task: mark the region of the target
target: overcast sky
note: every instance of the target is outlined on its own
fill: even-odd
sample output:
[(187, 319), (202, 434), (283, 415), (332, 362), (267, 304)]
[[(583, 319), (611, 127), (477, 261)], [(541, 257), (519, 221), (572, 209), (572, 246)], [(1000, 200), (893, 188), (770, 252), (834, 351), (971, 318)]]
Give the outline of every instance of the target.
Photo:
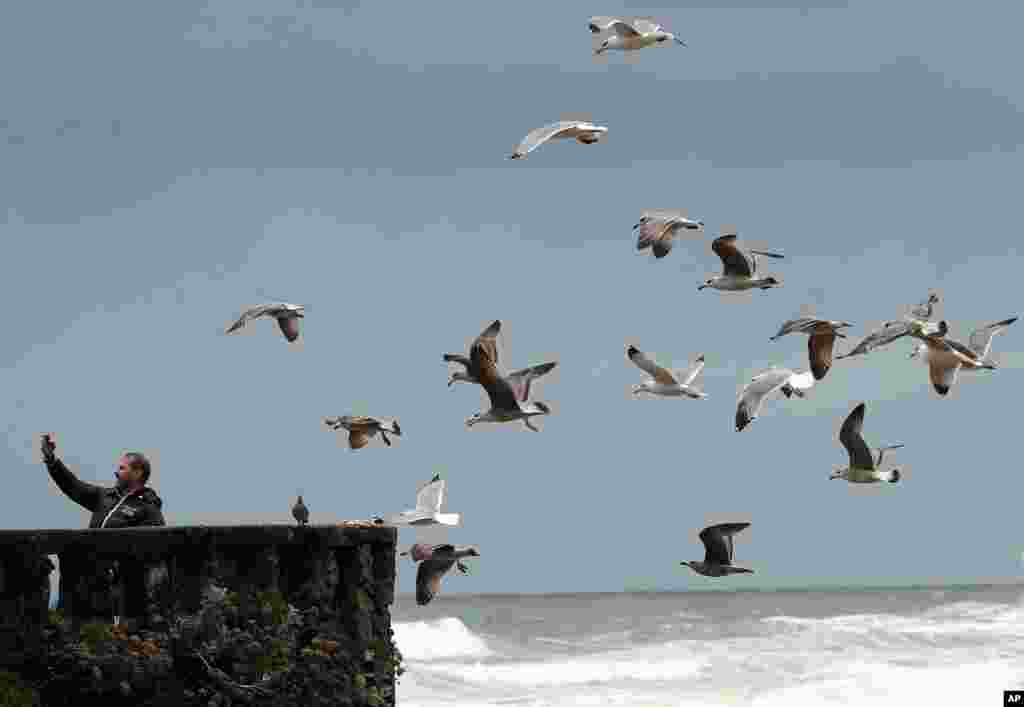
[[(14, 484), (3, 508), (7, 528), (83, 527), (89, 515), (60, 494), (40, 463), (38, 434), (53, 431), (62, 457), (82, 479), (110, 483), (121, 450), (150, 453), (168, 524), (288, 522), (295, 493), (304, 493), (314, 524), (386, 514), (411, 507), (417, 486), (439, 470), (449, 482), (446, 510), (464, 514), (461, 528), (399, 533), (403, 548), (418, 538), (479, 545), (472, 576), (447, 579), (444, 592), (538, 592), (1017, 579), (1021, 570), (1018, 400), (1024, 375), (1024, 327), (1012, 327), (993, 344), (1001, 370), (966, 374), (946, 399), (939, 399), (906, 340), (866, 357), (838, 362), (806, 401), (771, 399), (749, 429), (733, 430), (737, 390), (769, 364), (806, 367), (806, 336), (767, 339), (802, 307), (855, 324), (842, 350), (935, 289), (954, 334), (964, 341), (974, 327), (1020, 313), (1019, 227), (1022, 121), (1020, 9), (1005, 1), (972, 3), (712, 0), (599, 6), (582, 3), (423, 3), (233, 0), (208, 3), (19, 3), (7, 9), (0, 31), (4, 97), (0, 126), (0, 283), (8, 305), (0, 358), (6, 470)], [(553, 408), (537, 435), (518, 424), (464, 427), (487, 398), (469, 384), (448, 388), (444, 351), (461, 351), (494, 318), (503, 320), (502, 365), (560, 362), (533, 390)], [(728, 223), (745, 239), (787, 255), (763, 267), (784, 282), (781, 288), (732, 296), (696, 287), (721, 269), (709, 242)], [(836, 436), (845, 415), (865, 400), (867, 443), (907, 445), (887, 457), (904, 470), (903, 482), (860, 488), (827, 478), (848, 459)], [(655, 15), (689, 43), (594, 60), (587, 18), (614, 12)], [(630, 343), (677, 367), (704, 352), (706, 400), (631, 398), (629, 391), (643, 376), (624, 356)], [(676, 207), (708, 223), (704, 238), (684, 238), (663, 261), (636, 252), (633, 225), (643, 209)], [(706, 523), (751, 521), (736, 543), (736, 561), (757, 574), (713, 581), (693, 574), (678, 561), (704, 557), (697, 533)], [(610, 131), (598, 145), (552, 142), (517, 163), (504, 159), (527, 131), (568, 114), (587, 114)], [(398, 417), (404, 434), (393, 446), (350, 451), (322, 418), (348, 413)], [(289, 346), (269, 319), (230, 337), (221, 332), (245, 307), (274, 298), (307, 305), (301, 340)], [(402, 561), (399, 590), (413, 589), (413, 564)]]

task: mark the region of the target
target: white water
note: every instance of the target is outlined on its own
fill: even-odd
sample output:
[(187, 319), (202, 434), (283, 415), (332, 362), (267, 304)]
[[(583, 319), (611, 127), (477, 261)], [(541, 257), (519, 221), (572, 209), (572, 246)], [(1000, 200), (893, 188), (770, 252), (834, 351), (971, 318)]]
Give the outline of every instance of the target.
[(748, 635), (715, 636), (722, 623), (707, 619), (702, 631), (694, 628), (700, 617), (682, 612), (658, 617), (658, 627), (681, 626), (673, 640), (632, 642), (628, 631), (606, 634), (604, 641), (576, 635), (566, 641), (547, 634), (516, 644), (493, 625), (489, 634), (475, 632), (455, 616), (426, 621), (394, 623), (395, 639), (405, 659), (406, 672), (401, 678), (397, 694), (401, 707), (495, 707), (499, 705), (617, 705), (643, 707), (743, 705), (797, 707), (827, 705), (889, 706), (924, 705), (963, 707), (1001, 703), (1003, 690), (1024, 688), (1024, 606), (963, 601), (909, 614), (865, 613), (808, 618), (776, 614), (745, 619)]

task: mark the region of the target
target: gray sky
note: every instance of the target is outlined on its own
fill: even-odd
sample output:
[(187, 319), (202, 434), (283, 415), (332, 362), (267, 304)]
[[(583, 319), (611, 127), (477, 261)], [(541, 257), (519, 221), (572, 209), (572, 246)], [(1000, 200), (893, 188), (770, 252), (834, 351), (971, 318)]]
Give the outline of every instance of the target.
[[(736, 392), (752, 375), (772, 364), (806, 367), (806, 336), (767, 339), (804, 305), (856, 325), (842, 349), (936, 288), (955, 334), (1019, 313), (1017, 270), (1022, 87), (1019, 9), (1008, 3), (743, 1), (597, 7), (581, 3), (451, 4), (235, 1), (208, 3), (19, 3), (0, 26), (5, 101), (0, 123), (0, 282), (10, 306), (0, 360), (7, 443), (2, 465), (18, 483), (3, 509), (7, 528), (84, 526), (88, 515), (59, 494), (39, 461), (38, 434), (53, 431), (64, 460), (84, 479), (110, 483), (119, 451), (138, 448), (155, 458), (154, 480), (170, 524), (287, 522), (296, 491), (304, 493), (315, 523), (407, 509), (418, 485), (440, 470), (449, 481), (447, 510), (463, 513), (463, 526), (420, 536), (480, 546), (473, 575), (446, 580), (445, 592), (534, 592), (1004, 579), (1018, 578), (1024, 546), (1016, 521), (1024, 488), (1015, 457), (1024, 330), (1014, 327), (995, 340), (1002, 370), (964, 375), (947, 399), (939, 399), (906, 340), (868, 357), (838, 362), (807, 401), (771, 400), (747, 431), (733, 431)], [(533, 390), (554, 409), (535, 435), (518, 424), (464, 428), (486, 397), (471, 385), (448, 388), (444, 351), (461, 351), (494, 318), (503, 319), (502, 364), (516, 367), (556, 359), (560, 365)], [(695, 288), (721, 267), (709, 244), (724, 223), (788, 257), (765, 265), (785, 283), (773, 291), (731, 296)], [(836, 436), (845, 415), (864, 399), (868, 444), (906, 443), (889, 457), (905, 471), (904, 483), (861, 488), (827, 479), (847, 458)], [(587, 18), (617, 12), (657, 15), (690, 44), (593, 60)], [(704, 352), (706, 401), (629, 398), (642, 374), (624, 356), (630, 343), (676, 366)], [(682, 240), (664, 261), (637, 254), (631, 226), (644, 208), (675, 208), (707, 221), (707, 238)], [(715, 581), (693, 575), (678, 561), (702, 558), (698, 529), (726, 519), (753, 522), (737, 542), (736, 560), (758, 574)], [(504, 159), (528, 131), (570, 112), (588, 114), (611, 131), (594, 146), (552, 142), (518, 163)], [(321, 419), (350, 412), (398, 417), (405, 433), (395, 446), (349, 451)], [(301, 342), (289, 347), (268, 319), (231, 338), (220, 333), (244, 307), (272, 298), (307, 305)], [(413, 565), (402, 562), (400, 592), (412, 590)]]

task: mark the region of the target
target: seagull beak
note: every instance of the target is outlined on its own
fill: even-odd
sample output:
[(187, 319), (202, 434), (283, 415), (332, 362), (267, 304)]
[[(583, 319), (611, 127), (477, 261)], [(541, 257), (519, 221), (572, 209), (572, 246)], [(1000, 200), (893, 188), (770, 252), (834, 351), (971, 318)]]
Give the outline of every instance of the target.
[(706, 285), (702, 285), (697, 288), (697, 291), (700, 291), (706, 288), (708, 286)]
[(632, 228), (633, 230), (637, 229), (641, 225), (640, 223), (636, 223)]

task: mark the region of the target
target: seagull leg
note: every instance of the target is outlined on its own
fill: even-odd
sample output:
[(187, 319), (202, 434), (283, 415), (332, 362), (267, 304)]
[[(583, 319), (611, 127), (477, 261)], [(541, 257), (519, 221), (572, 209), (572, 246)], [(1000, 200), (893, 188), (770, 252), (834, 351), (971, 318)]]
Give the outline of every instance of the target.
[(462, 574), (467, 575), (469, 574), (468, 566), (461, 562), (457, 562), (456, 565), (457, 568)]
[(392, 445), (391, 444), (387, 435), (387, 434), (382, 431), (381, 433), (382, 439), (386, 445), (390, 447)]
[(539, 432), (539, 429), (532, 425), (532, 424), (529, 420), (529, 418), (524, 418), (524, 423), (526, 427), (533, 431), (538, 432)]

